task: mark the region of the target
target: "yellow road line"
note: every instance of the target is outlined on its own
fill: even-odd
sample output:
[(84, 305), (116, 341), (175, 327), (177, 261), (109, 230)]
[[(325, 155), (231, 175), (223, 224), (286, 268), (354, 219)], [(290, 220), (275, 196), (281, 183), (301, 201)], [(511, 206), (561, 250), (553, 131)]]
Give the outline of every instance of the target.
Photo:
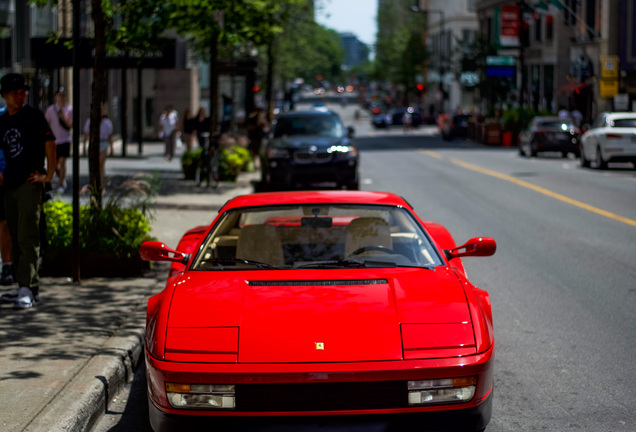
[[(573, 199), (549, 190), (510, 176), (475, 165), (465, 162), (455, 158), (450, 158), (449, 161), (454, 164), (470, 170), (504, 180), (535, 191), (537, 192), (599, 215), (636, 227), (636, 220), (630, 219), (598, 208)], [(440, 160), (445, 158), (441, 154), (430, 151), (423, 151), (423, 153)]]

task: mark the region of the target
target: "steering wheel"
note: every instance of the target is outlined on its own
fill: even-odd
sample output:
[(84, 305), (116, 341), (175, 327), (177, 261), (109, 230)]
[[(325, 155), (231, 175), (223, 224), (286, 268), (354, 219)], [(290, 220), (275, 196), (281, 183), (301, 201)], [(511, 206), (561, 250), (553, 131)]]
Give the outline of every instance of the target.
[(374, 245), (370, 245), (359, 248), (351, 253), (350, 256), (352, 255), (356, 255), (364, 252), (371, 251), (375, 251), (382, 252), (388, 254), (398, 254), (392, 249), (384, 246)]

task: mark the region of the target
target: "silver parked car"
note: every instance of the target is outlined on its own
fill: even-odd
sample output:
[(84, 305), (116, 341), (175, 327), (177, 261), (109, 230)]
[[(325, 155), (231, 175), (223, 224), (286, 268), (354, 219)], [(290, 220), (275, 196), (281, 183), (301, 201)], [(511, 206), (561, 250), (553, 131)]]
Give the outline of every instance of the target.
[(636, 169), (636, 113), (625, 112), (601, 113), (592, 126), (581, 138), (581, 147), (580, 162), (582, 167), (589, 167), (593, 164), (596, 169), (606, 169), (609, 162), (631, 162)]

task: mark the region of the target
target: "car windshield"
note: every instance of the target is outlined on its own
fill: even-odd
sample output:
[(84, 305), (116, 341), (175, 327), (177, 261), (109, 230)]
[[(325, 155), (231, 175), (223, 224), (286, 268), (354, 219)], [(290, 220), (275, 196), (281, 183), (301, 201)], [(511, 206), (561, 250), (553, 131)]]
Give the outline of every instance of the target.
[(341, 138), (345, 136), (345, 130), (340, 120), (334, 115), (299, 115), (295, 116), (290, 116), (280, 117), (276, 122), (274, 133), (274, 138), (279, 138), (284, 136), (307, 135)]
[(392, 206), (339, 204), (298, 205), (268, 206), (234, 209), (224, 213), (203, 244), (195, 258), (192, 270), (266, 270), (270, 269), (349, 268), (433, 267), (443, 264), (438, 252), (412, 214), (403, 208)]
[(636, 119), (630, 118), (618, 118), (612, 120), (611, 125), (612, 127), (621, 128), (636, 128)]

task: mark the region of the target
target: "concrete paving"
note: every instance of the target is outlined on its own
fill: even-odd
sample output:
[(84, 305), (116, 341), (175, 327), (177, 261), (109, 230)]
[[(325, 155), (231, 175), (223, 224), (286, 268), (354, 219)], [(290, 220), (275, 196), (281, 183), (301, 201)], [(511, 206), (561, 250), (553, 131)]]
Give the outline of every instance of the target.
[[(75, 284), (70, 278), (44, 277), (41, 281), (41, 300), (34, 309), (15, 311), (9, 305), (3, 305), (0, 311), (0, 430), (4, 432), (23, 431), (39, 432), (62, 431), (88, 431), (106, 410), (108, 402), (132, 376), (139, 361), (143, 361), (142, 350), (147, 298), (163, 289), (168, 265), (158, 265), (142, 278), (86, 278)], [(128, 145), (128, 158), (110, 157), (106, 163), (107, 179), (131, 176), (140, 173), (154, 173), (161, 181), (161, 194), (157, 197), (152, 234), (171, 247), (176, 247), (178, 240), (186, 229), (211, 222), (222, 205), (230, 198), (254, 191), (251, 182), (259, 177), (256, 173), (241, 173), (236, 183), (222, 182), (217, 189), (198, 187), (194, 181), (184, 181), (178, 156), (168, 163), (163, 157), (163, 145), (159, 143), (145, 143), (142, 155), (137, 154), (137, 144)], [(88, 170), (86, 157), (80, 160), (81, 185), (86, 182)], [(55, 198), (71, 201), (70, 189)], [(121, 154), (121, 144), (116, 147), (116, 154)], [(3, 287), (3, 293), (14, 287)], [(69, 179), (72, 172), (69, 160)]]

